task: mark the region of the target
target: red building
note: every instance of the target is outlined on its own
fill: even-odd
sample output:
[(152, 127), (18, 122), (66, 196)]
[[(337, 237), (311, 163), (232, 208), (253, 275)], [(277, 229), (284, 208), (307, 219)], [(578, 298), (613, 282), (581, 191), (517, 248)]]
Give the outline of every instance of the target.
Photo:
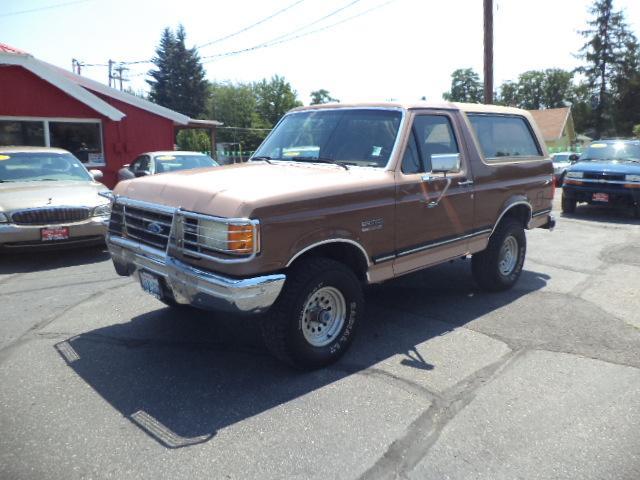
[(170, 150), (174, 148), (176, 130), (183, 128), (203, 128), (210, 131), (213, 149), (215, 152), (215, 128), (222, 123), (214, 121), (193, 120), (184, 115), (135, 96), (120, 91), (39, 60), (29, 54), (0, 43), (0, 145), (50, 146), (67, 149), (76, 155), (87, 167), (104, 171), (103, 183), (110, 187), (114, 186), (118, 169), (132, 161), (137, 156), (146, 151)]

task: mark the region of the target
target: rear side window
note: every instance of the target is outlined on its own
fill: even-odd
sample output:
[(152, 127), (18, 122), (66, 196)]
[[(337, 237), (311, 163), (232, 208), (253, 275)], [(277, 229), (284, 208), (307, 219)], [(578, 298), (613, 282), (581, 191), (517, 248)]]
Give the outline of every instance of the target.
[(478, 114), (467, 114), (471, 124), (474, 129), (485, 159), (489, 162), (502, 160), (506, 157), (534, 157), (543, 156), (533, 133), (527, 122), (523, 117), (513, 116)]

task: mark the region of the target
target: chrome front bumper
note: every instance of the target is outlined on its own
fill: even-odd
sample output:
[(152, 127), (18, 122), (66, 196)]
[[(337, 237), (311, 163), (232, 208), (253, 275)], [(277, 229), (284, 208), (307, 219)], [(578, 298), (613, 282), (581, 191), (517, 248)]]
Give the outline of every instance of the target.
[(234, 279), (195, 268), (167, 255), (164, 251), (124, 238), (108, 235), (107, 244), (117, 270), (132, 274), (139, 278), (139, 272), (143, 270), (154, 274), (162, 279), (164, 288), (168, 289), (176, 302), (180, 304), (186, 304), (209, 310), (224, 311), (240, 313), (257, 313), (267, 310), (276, 300), (284, 284), (286, 278), (285, 274), (274, 274), (250, 278)]
[[(103, 238), (107, 231), (108, 222), (108, 218), (102, 217), (92, 217), (87, 220), (73, 223), (63, 224), (24, 225), (20, 224), (6, 223), (0, 224), (0, 248), (4, 247), (7, 248), (27, 246), (30, 247), (53, 247), (59, 245), (68, 245), (88, 243), (95, 243)], [(53, 228), (65, 226), (69, 228), (69, 240), (45, 242), (41, 241), (41, 229), (45, 227)]]

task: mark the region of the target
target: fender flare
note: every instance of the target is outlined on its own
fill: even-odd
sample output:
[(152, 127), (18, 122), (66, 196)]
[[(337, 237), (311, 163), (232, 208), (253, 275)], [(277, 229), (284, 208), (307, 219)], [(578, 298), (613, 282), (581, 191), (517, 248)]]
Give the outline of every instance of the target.
[(500, 214), (491, 231), (490, 237), (492, 235), (498, 226), (505, 215), (512, 209), (520, 205), (524, 205), (527, 207), (529, 214), (528, 220), (527, 220), (525, 225), (525, 229), (528, 229), (529, 224), (531, 221), (533, 213), (533, 209), (527, 198), (523, 196), (517, 196), (509, 199), (505, 204)]
[(366, 262), (367, 267), (370, 267), (372, 263), (369, 256), (363, 246), (359, 243), (354, 240), (350, 239), (342, 238), (332, 238), (313, 243), (303, 248), (293, 255), (286, 264), (286, 267), (289, 267), (294, 261), (305, 253), (317, 247), (333, 243), (344, 243), (352, 245), (358, 248), (361, 252)]

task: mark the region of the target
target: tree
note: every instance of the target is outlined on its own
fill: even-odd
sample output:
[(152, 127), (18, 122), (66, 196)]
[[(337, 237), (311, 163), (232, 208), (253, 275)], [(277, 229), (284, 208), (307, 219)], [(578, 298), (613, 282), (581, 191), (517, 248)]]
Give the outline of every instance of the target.
[(543, 93), (542, 98), (542, 103), (545, 108), (560, 108), (566, 106), (571, 100), (574, 95), (573, 73), (565, 70), (555, 68), (544, 70), (544, 78), (542, 86)]
[(517, 82), (507, 81), (500, 86), (498, 94), (496, 98), (496, 103), (501, 105), (517, 107), (520, 103), (520, 99), (518, 93), (518, 86)]
[(613, 0), (595, 0), (589, 11), (593, 18), (588, 23), (590, 28), (580, 32), (586, 40), (577, 57), (585, 60), (585, 65), (578, 70), (586, 76), (588, 85), (595, 100), (595, 106), (593, 114), (594, 130), (595, 137), (599, 138), (606, 132), (612, 130), (613, 124), (611, 116), (612, 110), (611, 88), (613, 79), (623, 60), (625, 48), (630, 38), (622, 12), (613, 10)]
[(205, 73), (198, 54), (195, 48), (187, 49), (185, 45), (186, 32), (181, 24), (175, 34), (168, 28), (164, 28), (153, 62), (157, 68), (148, 72), (152, 79), (146, 81), (150, 86), (149, 100), (194, 118), (201, 116), (205, 110), (205, 102), (207, 91), (207, 82), (205, 78)]
[(532, 70), (523, 73), (519, 76), (518, 83), (518, 97), (519, 101), (518, 106), (525, 109), (532, 110), (541, 109), (544, 105), (544, 90), (545, 76), (544, 72)]
[(483, 85), (477, 73), (470, 67), (465, 69), (458, 69), (453, 72), (451, 76), (451, 88), (449, 92), (443, 93), (443, 99), (448, 101), (476, 103), (482, 103), (483, 99)]
[(291, 85), (282, 77), (275, 75), (269, 81), (265, 79), (254, 84), (253, 88), (257, 104), (256, 109), (258, 114), (266, 123), (270, 127), (274, 126), (287, 111), (298, 106), (302, 106), (302, 103), (298, 100), (296, 91), (292, 89)]
[(613, 120), (615, 131), (617, 136), (627, 136), (632, 134), (633, 126), (640, 122), (640, 48), (635, 37), (630, 36), (626, 43), (626, 47), (621, 60), (618, 64), (611, 83)]
[(339, 102), (339, 100), (335, 98), (331, 97), (330, 92), (324, 89), (319, 89), (321, 90), (312, 91), (310, 95), (311, 97), (311, 105), (324, 104), (326, 103)]
[(266, 135), (270, 126), (257, 114), (257, 99), (252, 85), (243, 83), (234, 84), (230, 82), (221, 82), (210, 85), (207, 106), (207, 113), (209, 117), (224, 123), (224, 127), (218, 129), (218, 142), (224, 142), (241, 143), (244, 150), (253, 150), (259, 145)]

